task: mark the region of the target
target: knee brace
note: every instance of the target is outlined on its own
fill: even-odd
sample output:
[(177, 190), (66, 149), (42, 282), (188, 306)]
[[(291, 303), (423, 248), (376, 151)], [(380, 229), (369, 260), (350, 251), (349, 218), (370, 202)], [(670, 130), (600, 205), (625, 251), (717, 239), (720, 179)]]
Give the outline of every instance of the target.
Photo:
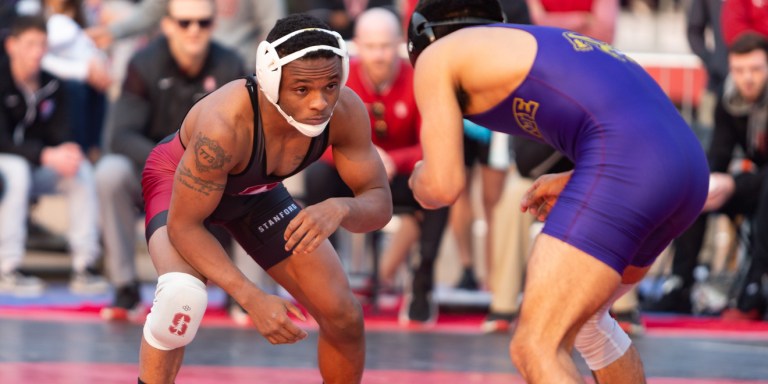
[(144, 325), (143, 332), (144, 337), (151, 347), (161, 350), (170, 350), (186, 346), (193, 340), (200, 325), (207, 306), (207, 293), (205, 284), (194, 276), (179, 272), (171, 272), (159, 276), (153, 305)]
[(615, 319), (611, 317), (608, 311), (616, 300), (631, 289), (632, 285), (621, 284), (617, 290), (605, 306), (604, 306), (583, 325), (576, 337), (574, 345), (584, 359), (590, 370), (595, 371), (606, 367), (624, 355), (631, 345), (631, 340), (618, 324)]
[(618, 359), (629, 349), (631, 342), (629, 337), (607, 311), (601, 312), (595, 315), (586, 322), (579, 332), (574, 345), (584, 359), (590, 370), (595, 371), (604, 368)]

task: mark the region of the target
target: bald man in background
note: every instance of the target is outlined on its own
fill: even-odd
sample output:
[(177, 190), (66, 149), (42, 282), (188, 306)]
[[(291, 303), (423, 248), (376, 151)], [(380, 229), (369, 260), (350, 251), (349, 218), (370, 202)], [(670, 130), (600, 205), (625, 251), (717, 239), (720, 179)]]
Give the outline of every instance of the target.
[[(360, 15), (356, 24), (354, 40), (358, 54), (350, 60), (350, 74), (347, 85), (359, 95), (367, 107), (371, 121), (372, 139), (384, 163), (390, 183), (395, 210), (401, 217), (401, 228), (384, 251), (382, 258), (381, 278), (385, 284), (391, 283), (393, 276), (414, 243), (419, 240), (420, 260), (413, 272), (413, 279), (405, 295), (399, 318), (402, 325), (431, 325), (437, 317), (437, 307), (431, 295), (434, 282), (434, 267), (448, 215), (448, 209), (424, 210), (415, 200), (407, 182), (416, 162), (420, 160), (419, 133), (420, 120), (413, 94), (413, 70), (410, 64), (398, 55), (398, 49), (403, 40), (398, 17), (392, 12), (383, 8), (371, 8)], [(333, 164), (333, 157), (327, 150), (321, 160), (310, 166), (305, 173), (307, 203), (311, 205), (332, 197), (350, 196), (351, 192), (340, 178)]]

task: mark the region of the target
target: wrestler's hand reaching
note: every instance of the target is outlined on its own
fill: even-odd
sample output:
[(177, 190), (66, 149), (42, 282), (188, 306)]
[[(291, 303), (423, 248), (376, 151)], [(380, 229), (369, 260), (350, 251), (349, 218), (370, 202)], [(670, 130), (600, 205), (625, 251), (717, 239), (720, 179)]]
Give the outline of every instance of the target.
[(244, 306), (258, 331), (272, 344), (292, 344), (302, 340), (307, 337), (307, 332), (295, 325), (288, 315), (289, 311), (302, 321), (306, 321), (305, 317), (299, 309), (290, 302), (274, 295), (263, 294), (256, 300)]
[(569, 181), (573, 171), (563, 172), (563, 173), (543, 175), (536, 179), (523, 197), (520, 206), (523, 213), (527, 212), (531, 214), (541, 221), (545, 221), (551, 210), (568, 181)]
[(348, 208), (341, 203), (336, 199), (329, 199), (320, 203), (306, 207), (289, 223), (284, 234), (284, 238), (286, 241), (285, 249), (297, 253), (308, 253), (312, 252), (326, 239), (337, 230)]

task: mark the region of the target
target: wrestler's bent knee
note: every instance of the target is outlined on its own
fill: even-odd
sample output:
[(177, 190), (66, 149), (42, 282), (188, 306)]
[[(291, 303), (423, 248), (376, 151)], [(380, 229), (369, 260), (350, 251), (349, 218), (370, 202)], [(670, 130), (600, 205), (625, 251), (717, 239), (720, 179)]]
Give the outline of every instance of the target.
[(624, 355), (631, 345), (631, 341), (628, 335), (623, 331), (614, 318), (610, 316), (607, 310), (601, 310), (590, 318), (579, 331), (575, 340), (574, 346), (579, 352), (591, 370), (595, 371), (606, 367)]
[(170, 350), (186, 346), (193, 340), (200, 325), (207, 306), (207, 293), (205, 284), (200, 280), (189, 274), (178, 272), (171, 272), (159, 276), (154, 302), (150, 313), (147, 317), (142, 334), (150, 346), (160, 350)]
[(354, 300), (345, 301), (336, 307), (331, 311), (322, 314), (323, 318), (319, 320), (321, 326), (325, 331), (330, 332), (339, 337), (347, 339), (355, 339), (363, 337), (364, 324), (362, 308), (359, 302)]

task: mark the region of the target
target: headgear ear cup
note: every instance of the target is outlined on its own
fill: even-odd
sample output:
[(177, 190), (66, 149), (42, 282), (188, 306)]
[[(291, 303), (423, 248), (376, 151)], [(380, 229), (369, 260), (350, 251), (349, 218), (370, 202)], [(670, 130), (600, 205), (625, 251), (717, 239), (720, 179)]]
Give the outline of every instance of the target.
[[(336, 32), (318, 28), (308, 28), (292, 32), (278, 39), (271, 43), (267, 41), (262, 41), (257, 48), (256, 69), (256, 75), (259, 85), (270, 101), (277, 103), (279, 99), (279, 90), (282, 70), (282, 66), (287, 64), (294, 60), (304, 56), (306, 53), (323, 49), (327, 49), (332, 51), (341, 57), (342, 61), (342, 69), (340, 87), (345, 85), (348, 78), (349, 70), (349, 57), (344, 39)], [(279, 57), (276, 47), (299, 33), (309, 32), (307, 31), (318, 31), (330, 34), (336, 39), (339, 48), (324, 45), (308, 47), (281, 58)]]
[(258, 83), (269, 100), (275, 103), (278, 101), (282, 66), (278, 65), (279, 57), (276, 51), (270, 43), (266, 41), (262, 41), (257, 48), (256, 69), (256, 75)]
[(412, 65), (415, 66), (416, 60), (421, 52), (431, 43), (435, 40), (435, 37), (431, 27), (424, 16), (418, 12), (413, 12), (410, 21), (408, 31), (408, 43), (407, 48), (410, 60)]

